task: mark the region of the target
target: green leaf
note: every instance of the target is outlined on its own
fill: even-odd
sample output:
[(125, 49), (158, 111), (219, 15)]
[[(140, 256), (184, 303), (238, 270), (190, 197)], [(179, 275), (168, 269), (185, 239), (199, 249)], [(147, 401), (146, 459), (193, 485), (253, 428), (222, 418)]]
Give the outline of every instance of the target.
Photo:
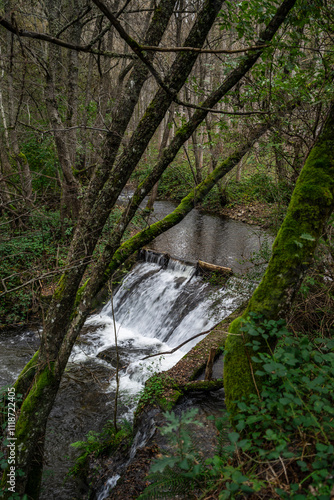
[(179, 467), (184, 470), (189, 470), (189, 464), (187, 458), (183, 459), (179, 464)]
[(154, 462), (151, 468), (151, 472), (163, 472), (167, 466), (168, 467), (173, 468), (176, 463), (178, 462), (178, 458), (176, 457), (165, 457)]
[(238, 443), (237, 442), (240, 436), (240, 434), (236, 432), (232, 432), (228, 434), (228, 438), (232, 444)]
[(219, 500), (226, 500), (230, 498), (231, 496), (231, 495), (230, 491), (226, 490), (225, 490), (221, 492), (219, 496)]
[(300, 237), (302, 239), (310, 241), (315, 241), (315, 238), (311, 235), (307, 233), (303, 233)]
[(232, 478), (233, 481), (239, 484), (244, 483), (242, 482), (248, 481), (248, 477), (245, 476), (238, 470), (233, 473), (231, 478)]

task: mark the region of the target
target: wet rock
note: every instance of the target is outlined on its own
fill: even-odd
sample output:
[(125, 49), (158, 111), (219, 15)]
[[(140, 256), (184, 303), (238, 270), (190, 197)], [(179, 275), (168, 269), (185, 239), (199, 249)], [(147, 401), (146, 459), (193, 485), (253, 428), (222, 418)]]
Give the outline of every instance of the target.
[[(132, 346), (121, 346), (123, 347), (118, 347), (118, 351), (120, 363), (119, 362), (120, 367), (126, 366), (133, 358), (133, 354), (137, 355), (138, 358), (138, 353), (140, 353), (142, 357), (152, 354), (152, 346), (146, 348), (140, 347), (137, 348)], [(103, 360), (110, 364), (113, 368), (117, 368), (117, 356), (116, 347), (112, 346), (104, 350), (97, 354), (98, 358)]]

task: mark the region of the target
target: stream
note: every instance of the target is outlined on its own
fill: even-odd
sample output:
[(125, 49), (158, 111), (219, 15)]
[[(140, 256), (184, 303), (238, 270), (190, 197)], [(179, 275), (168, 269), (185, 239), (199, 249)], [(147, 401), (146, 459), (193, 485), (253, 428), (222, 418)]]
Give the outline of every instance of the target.
[[(77, 454), (77, 450), (69, 444), (84, 439), (89, 430), (100, 431), (105, 423), (113, 418), (113, 402), (115, 390), (114, 378), (116, 362), (114, 320), (116, 325), (117, 339), (122, 369), (120, 383), (119, 419), (131, 420), (137, 402), (136, 396), (143, 389), (145, 381), (153, 372), (169, 369), (202, 338), (191, 341), (172, 354), (141, 361), (144, 356), (170, 350), (197, 333), (207, 330), (235, 310), (245, 297), (246, 293), (239, 278), (233, 275), (222, 289), (197, 275), (195, 261), (200, 259), (213, 264), (231, 267), (235, 273), (243, 272), (251, 265), (244, 261), (257, 249), (266, 236), (262, 230), (253, 226), (206, 214), (193, 210), (182, 222), (159, 237), (148, 246), (157, 253), (145, 252), (144, 260), (136, 263), (116, 293), (113, 300), (114, 318), (111, 303), (106, 303), (100, 312), (89, 317), (75, 346), (62, 381), (55, 405), (50, 415), (46, 435), (46, 453), (41, 500), (66, 500), (82, 498), (86, 491), (85, 484), (73, 479), (63, 481)], [(0, 386), (11, 384), (38, 347), (40, 331), (26, 331), (13, 334), (1, 333), (0, 338)], [(173, 203), (160, 201), (155, 204), (154, 218), (160, 219), (176, 207)], [(114, 476), (108, 479), (108, 488), (102, 490), (98, 496), (99, 500), (106, 498), (109, 489), (117, 480)], [(167, 252), (172, 256), (166, 268), (159, 257), (158, 252)]]

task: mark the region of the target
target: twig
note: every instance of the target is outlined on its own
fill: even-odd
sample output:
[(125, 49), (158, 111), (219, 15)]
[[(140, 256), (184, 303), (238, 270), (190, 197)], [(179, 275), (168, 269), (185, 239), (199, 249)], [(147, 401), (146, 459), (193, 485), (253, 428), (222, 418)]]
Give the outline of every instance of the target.
[[(184, 345), (191, 341), (192, 340), (198, 337), (209, 333), (213, 331), (221, 322), (221, 321), (215, 325), (215, 326), (208, 330), (197, 334), (188, 339), (170, 351), (160, 352), (155, 354), (149, 355), (145, 357), (140, 359), (140, 361), (142, 361), (152, 357), (168, 354), (172, 354), (173, 353)], [(220, 330), (220, 331), (228, 334), (228, 332), (223, 330)]]
[(194, 52), (202, 54), (232, 54), (241, 53), (253, 50), (257, 50), (262, 49), (269, 46), (269, 44), (264, 45), (251, 46), (246, 48), (229, 50), (227, 49), (206, 49), (194, 47), (182, 47), (184, 46), (178, 47), (179, 46), (173, 47), (162, 47), (142, 45), (140, 46), (142, 50), (146, 51), (163, 52)]
[(289, 484), (289, 480), (287, 474), (286, 468), (284, 462), (281, 457), (282, 456), (279, 456), (279, 460), (281, 461), (283, 468), (285, 476), (287, 483), (288, 484)]

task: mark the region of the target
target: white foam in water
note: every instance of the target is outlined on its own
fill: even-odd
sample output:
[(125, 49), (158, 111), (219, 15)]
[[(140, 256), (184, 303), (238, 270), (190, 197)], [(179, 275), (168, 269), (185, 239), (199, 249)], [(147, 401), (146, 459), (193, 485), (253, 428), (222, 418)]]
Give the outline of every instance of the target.
[[(127, 365), (120, 373), (120, 399), (127, 409), (122, 411), (122, 418), (131, 419), (135, 408), (134, 396), (143, 389), (145, 381), (154, 373), (171, 368), (198, 342), (204, 338), (202, 336), (187, 343), (173, 353), (142, 360), (146, 355), (168, 351), (200, 332), (208, 330), (233, 311), (240, 303), (242, 295), (237, 287), (234, 291), (236, 281), (233, 277), (229, 281), (230, 285), (220, 290), (215, 289), (195, 275), (195, 268), (170, 258), (167, 269), (162, 269), (158, 256), (156, 262), (148, 262), (138, 263), (128, 275), (114, 297), (114, 307), (117, 338), (121, 358), (126, 358)], [(85, 337), (84, 346), (76, 345), (72, 355), (72, 361), (82, 361), (86, 359), (93, 359), (104, 350), (115, 346), (114, 323), (111, 304), (109, 302), (99, 314), (91, 316), (86, 322), (86, 327), (93, 327)], [(99, 493), (97, 499), (104, 500), (112, 487), (116, 485), (119, 475), (110, 477)], [(137, 435), (131, 454), (135, 454), (137, 448), (146, 443), (146, 435)], [(114, 378), (110, 384), (110, 391), (115, 392), (116, 382)]]
[(186, 276), (184, 277), (190, 278), (195, 275), (196, 269), (194, 266), (188, 265), (182, 262), (175, 259), (170, 258), (168, 262), (167, 269), (181, 276)]
[[(146, 355), (170, 350), (196, 334), (209, 329), (233, 311), (240, 304), (240, 289), (233, 291), (233, 285), (217, 291), (194, 275), (196, 268), (171, 259), (166, 270), (156, 263), (149, 262), (137, 263), (124, 281), (114, 298), (114, 307), (118, 346), (123, 349), (122, 356), (126, 358), (127, 367), (120, 373), (120, 394), (131, 396), (137, 394), (143, 387), (146, 380), (154, 372), (169, 369), (197, 343), (205, 337), (200, 337), (189, 342), (172, 354), (154, 357), (141, 362)], [(93, 326), (92, 331), (85, 335), (85, 345), (75, 345), (72, 355), (72, 361), (83, 361), (87, 359), (96, 359), (97, 355), (106, 349), (115, 347), (114, 324), (111, 305), (109, 302), (99, 314), (91, 316), (86, 322), (86, 326)], [(112, 392), (115, 387), (115, 379), (109, 384)]]
[(110, 490), (115, 487), (117, 482), (120, 477), (121, 476), (117, 474), (108, 479), (102, 490), (100, 492), (97, 497), (97, 500), (104, 500), (108, 495)]

